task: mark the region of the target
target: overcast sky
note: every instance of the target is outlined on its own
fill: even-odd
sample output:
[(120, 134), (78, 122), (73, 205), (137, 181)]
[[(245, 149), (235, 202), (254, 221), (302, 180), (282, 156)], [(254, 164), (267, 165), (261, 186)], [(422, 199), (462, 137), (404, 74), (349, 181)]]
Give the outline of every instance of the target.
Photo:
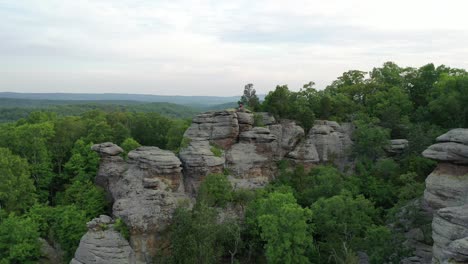
[(371, 0), (281, 1), (269, 0), (225, 1), (219, 0), (205, 1), (147, 0), (131, 1), (103, 0), (40, 0), (34, 1), (12, 0), (0, 0), (0, 91), (31, 92), (61, 92), (94, 93), (107, 92), (176, 95), (215, 95), (224, 96), (241, 94), (244, 84), (252, 82), (259, 93), (266, 93), (278, 84), (288, 84), (291, 89), (298, 90), (305, 82), (314, 81), (320, 90), (347, 70), (354, 69), (368, 71), (386, 61), (393, 61), (402, 66), (421, 66), (429, 62), (468, 69), (468, 0), (389, 0), (385, 1)]

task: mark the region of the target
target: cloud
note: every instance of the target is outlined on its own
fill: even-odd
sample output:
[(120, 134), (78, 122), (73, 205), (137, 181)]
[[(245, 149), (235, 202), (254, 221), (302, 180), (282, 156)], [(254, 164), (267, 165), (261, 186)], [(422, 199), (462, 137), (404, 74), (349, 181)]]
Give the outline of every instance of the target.
[(0, 90), (31, 92), (113, 92), (200, 95), (235, 95), (240, 93), (245, 83), (252, 82), (260, 92), (267, 92), (279, 84), (289, 84), (293, 90), (312, 80), (322, 89), (343, 72), (350, 69), (369, 70), (389, 60), (405, 66), (420, 66), (429, 62), (457, 67), (468, 68), (468, 24), (464, 12), (468, 6), (468, 2), (460, 0), (437, 1), (429, 0), (397, 1), (345, 0), (315, 1), (278, 0), (238, 1), (193, 0), (174, 1), (130, 1), (92, 0), (74, 1), (52, 0), (0, 1), (0, 58)]

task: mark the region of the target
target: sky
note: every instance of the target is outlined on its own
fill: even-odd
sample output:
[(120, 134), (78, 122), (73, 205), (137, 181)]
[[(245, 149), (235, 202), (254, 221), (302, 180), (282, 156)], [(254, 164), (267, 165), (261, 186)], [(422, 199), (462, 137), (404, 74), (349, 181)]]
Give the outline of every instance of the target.
[(427, 63), (442, 64), (452, 67), (468, 69), (468, 0), (386, 0), (339, 0), (315, 1), (241, 0), (237, 1), (211, 0), (127, 0), (0, 0), (0, 91), (27, 92), (122, 93), (173, 95), (204, 95), (231, 96), (241, 94), (245, 83), (253, 83), (258, 93), (263, 94), (285, 83), (292, 90), (298, 90), (305, 82), (314, 81), (317, 89), (322, 89), (347, 70), (369, 71), (390, 60), (401, 66), (419, 67)]

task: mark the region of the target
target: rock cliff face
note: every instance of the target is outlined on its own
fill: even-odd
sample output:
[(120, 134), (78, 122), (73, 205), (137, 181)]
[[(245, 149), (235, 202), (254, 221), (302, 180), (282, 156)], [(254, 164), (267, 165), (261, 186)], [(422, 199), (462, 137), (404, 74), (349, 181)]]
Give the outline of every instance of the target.
[[(292, 162), (310, 167), (316, 164), (332, 162), (342, 170), (353, 163), (349, 158), (349, 151), (352, 145), (351, 136), (353, 128), (350, 124), (340, 125), (334, 121), (317, 120), (307, 136), (305, 136), (304, 130), (293, 121), (289, 120), (277, 120), (267, 113), (257, 113), (254, 119), (254, 113), (230, 111), (224, 111), (208, 112), (195, 117), (191, 126), (183, 136), (190, 142), (187, 147), (181, 150), (180, 157), (183, 164), (186, 187), (192, 195), (196, 193), (199, 185), (205, 176), (211, 173), (219, 173), (225, 170), (229, 172), (231, 181), (238, 188), (255, 188), (263, 186), (276, 176), (277, 170), (277, 162), (283, 159), (288, 159)], [(223, 150), (222, 154), (217, 156), (213, 152), (213, 148), (219, 148)], [(260, 127), (255, 127), (255, 119), (259, 119)]]
[[(118, 154), (122, 151), (119, 147), (110, 143), (105, 143), (92, 146), (93, 150), (97, 151), (102, 157), (99, 171), (95, 183), (105, 187), (114, 201), (112, 209), (114, 217), (120, 218), (129, 226), (131, 235), (130, 244), (135, 252), (136, 260), (143, 262), (147, 262), (151, 260), (160, 245), (160, 235), (171, 221), (173, 212), (181, 200), (187, 199), (184, 189), (181, 163), (174, 153), (154, 147), (141, 147), (128, 153), (128, 160), (124, 161)], [(113, 148), (117, 151), (107, 151)]]
[[(112, 217), (122, 219), (130, 229), (130, 239), (128, 243), (111, 228), (105, 230), (96, 228), (103, 225), (112, 226), (113, 219), (103, 216), (90, 223), (88, 232), (83, 238), (72, 263), (77, 264), (99, 263), (151, 263), (162, 246), (164, 233), (171, 221), (174, 210), (183, 200), (191, 202), (205, 176), (211, 173), (226, 173), (235, 188), (258, 188), (267, 184), (278, 173), (277, 162), (284, 159), (310, 167), (316, 164), (333, 162), (343, 169), (349, 162), (348, 151), (352, 144), (351, 138), (352, 126), (329, 121), (318, 120), (307, 136), (301, 127), (291, 120), (277, 120), (267, 113), (254, 114), (248, 111), (225, 110), (205, 113), (196, 116), (184, 135), (183, 146), (178, 157), (174, 153), (154, 147), (140, 147), (130, 152), (125, 161), (120, 155), (123, 151), (120, 147), (112, 143), (96, 144), (91, 148), (101, 156), (100, 168), (94, 182), (107, 191), (109, 200), (113, 202)], [(103, 261), (108, 257), (110, 262)]]
[(86, 264), (90, 263), (97, 264), (121, 264), (136, 263), (135, 257), (135, 253), (125, 238), (118, 232), (114, 228), (114, 220), (108, 216), (102, 215), (98, 218), (96, 218), (87, 223), (88, 231), (81, 239), (80, 244), (70, 264)]
[(429, 209), (434, 211), (434, 217), (432, 223), (432, 237), (434, 241), (433, 248), (433, 263), (468, 263), (468, 129), (454, 129), (436, 138), (437, 143), (431, 146), (422, 153), (425, 157), (440, 161), (437, 167), (427, 178), (424, 199)]

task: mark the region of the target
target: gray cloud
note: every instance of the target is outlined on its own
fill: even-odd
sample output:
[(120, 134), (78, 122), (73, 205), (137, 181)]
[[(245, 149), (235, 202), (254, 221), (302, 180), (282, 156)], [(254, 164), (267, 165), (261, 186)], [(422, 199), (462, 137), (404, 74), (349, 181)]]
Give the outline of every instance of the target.
[(274, 88), (276, 84), (289, 84), (293, 90), (312, 80), (322, 89), (344, 71), (351, 69), (368, 70), (390, 60), (405, 66), (420, 66), (428, 62), (468, 68), (468, 24), (463, 11), (468, 5), (464, 0), (454, 0), (443, 6), (437, 1), (425, 0), (381, 2), (369, 0), (347, 1), (336, 0), (324, 1), (289, 0), (229, 1), (190, 0), (174, 1), (118, 1), (104, 0), (96, 1), (31, 0), (29, 1), (0, 1), (0, 91), (47, 92), (113, 92), (203, 95), (238, 95), (246, 82), (253, 82), (261, 93)]

